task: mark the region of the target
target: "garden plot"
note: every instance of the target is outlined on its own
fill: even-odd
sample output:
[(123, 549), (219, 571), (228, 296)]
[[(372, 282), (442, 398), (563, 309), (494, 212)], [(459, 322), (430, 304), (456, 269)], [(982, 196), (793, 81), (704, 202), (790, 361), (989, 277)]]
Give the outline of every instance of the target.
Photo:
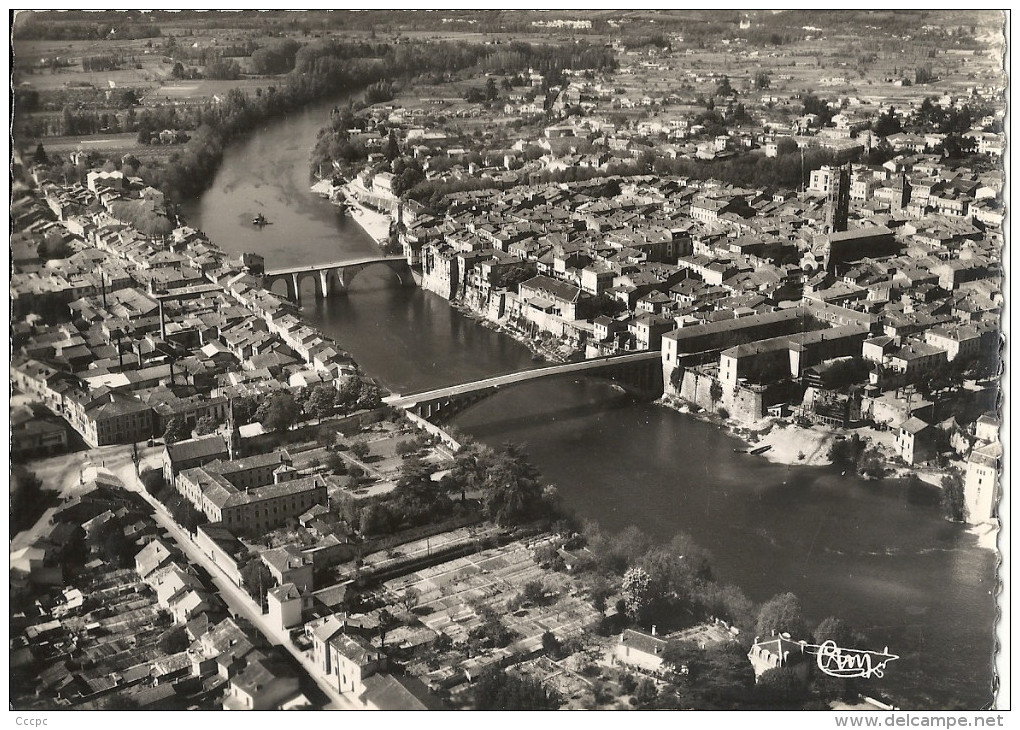
[[(409, 588), (414, 588), (419, 594), (418, 607), (422, 622), (433, 631), (445, 633), (455, 642), (466, 640), (470, 631), (484, 622), (480, 612), (487, 608), (495, 612), (503, 623), (517, 635), (513, 648), (515, 653), (532, 651), (541, 647), (543, 634), (549, 630), (561, 641), (577, 634), (600, 617), (598, 612), (584, 600), (571, 595), (572, 581), (568, 576), (541, 568), (532, 558), (533, 547), (519, 542), (464, 557), (385, 583), (386, 590), (400, 596)], [(508, 614), (506, 602), (519, 596), (523, 586), (536, 581), (546, 587), (548, 599), (540, 604), (525, 603), (516, 611)]]

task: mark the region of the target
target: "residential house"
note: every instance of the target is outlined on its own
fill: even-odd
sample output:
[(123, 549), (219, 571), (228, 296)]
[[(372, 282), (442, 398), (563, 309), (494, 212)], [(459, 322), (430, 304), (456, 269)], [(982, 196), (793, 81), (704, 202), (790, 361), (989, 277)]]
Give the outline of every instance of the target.
[(174, 485), (177, 477), (181, 471), (201, 466), (214, 461), (229, 458), (229, 451), (226, 438), (220, 434), (211, 434), (167, 444), (162, 451), (163, 475), (167, 485)]
[(933, 455), (931, 447), (931, 425), (913, 415), (899, 426), (896, 441), (897, 454), (909, 465), (925, 460)]
[(806, 646), (804, 642), (793, 641), (786, 633), (763, 640), (757, 637), (748, 654), (748, 658), (754, 670), (756, 682), (760, 681), (763, 674), (772, 669), (783, 667), (792, 667), (802, 681), (807, 681), (807, 675), (811, 663), (806, 652)]

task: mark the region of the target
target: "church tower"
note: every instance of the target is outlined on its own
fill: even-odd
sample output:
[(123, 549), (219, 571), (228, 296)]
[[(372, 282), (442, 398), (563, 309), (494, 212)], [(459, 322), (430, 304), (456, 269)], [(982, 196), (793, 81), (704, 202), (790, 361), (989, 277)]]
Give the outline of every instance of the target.
[(829, 192), (827, 219), (827, 229), (829, 233), (846, 231), (848, 227), (849, 208), (852, 167), (848, 164), (844, 167), (840, 167), (834, 176)]

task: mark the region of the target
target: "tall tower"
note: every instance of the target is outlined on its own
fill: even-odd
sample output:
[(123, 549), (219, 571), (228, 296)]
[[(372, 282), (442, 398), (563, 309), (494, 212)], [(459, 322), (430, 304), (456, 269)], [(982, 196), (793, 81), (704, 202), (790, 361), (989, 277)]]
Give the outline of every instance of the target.
[(900, 209), (906, 209), (910, 204), (912, 197), (912, 187), (905, 171), (901, 172), (901, 182), (902, 190), (900, 204)]
[(240, 444), (241, 440), (238, 425), (235, 419), (233, 397), (228, 400), (227, 438), (228, 454), (229, 460), (234, 460), (240, 457)]
[(831, 183), (828, 198), (827, 229), (829, 233), (845, 231), (848, 229), (848, 224), (851, 178), (851, 167), (849, 163), (844, 167), (840, 167), (836, 172)]

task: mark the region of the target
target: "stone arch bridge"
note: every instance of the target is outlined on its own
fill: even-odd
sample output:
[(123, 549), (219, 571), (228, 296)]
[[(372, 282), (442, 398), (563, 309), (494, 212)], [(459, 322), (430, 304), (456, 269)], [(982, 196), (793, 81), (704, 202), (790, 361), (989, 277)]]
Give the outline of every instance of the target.
[(310, 277), (314, 280), (316, 297), (329, 297), (331, 293), (346, 291), (351, 281), (362, 271), (374, 265), (383, 265), (394, 271), (402, 286), (412, 286), (417, 283), (405, 256), (372, 256), (335, 262), (267, 270), (262, 276), (262, 287), (270, 292), (274, 285), (282, 280), (286, 282), (288, 299), (295, 302), (300, 301), (302, 283)]
[(439, 423), (448, 419), (503, 388), (516, 384), (544, 378), (573, 374), (606, 378), (644, 397), (657, 398), (663, 393), (661, 353), (656, 350), (624, 354), (538, 368), (408, 395), (394, 394), (383, 399), (388, 405), (406, 410), (434, 423)]

